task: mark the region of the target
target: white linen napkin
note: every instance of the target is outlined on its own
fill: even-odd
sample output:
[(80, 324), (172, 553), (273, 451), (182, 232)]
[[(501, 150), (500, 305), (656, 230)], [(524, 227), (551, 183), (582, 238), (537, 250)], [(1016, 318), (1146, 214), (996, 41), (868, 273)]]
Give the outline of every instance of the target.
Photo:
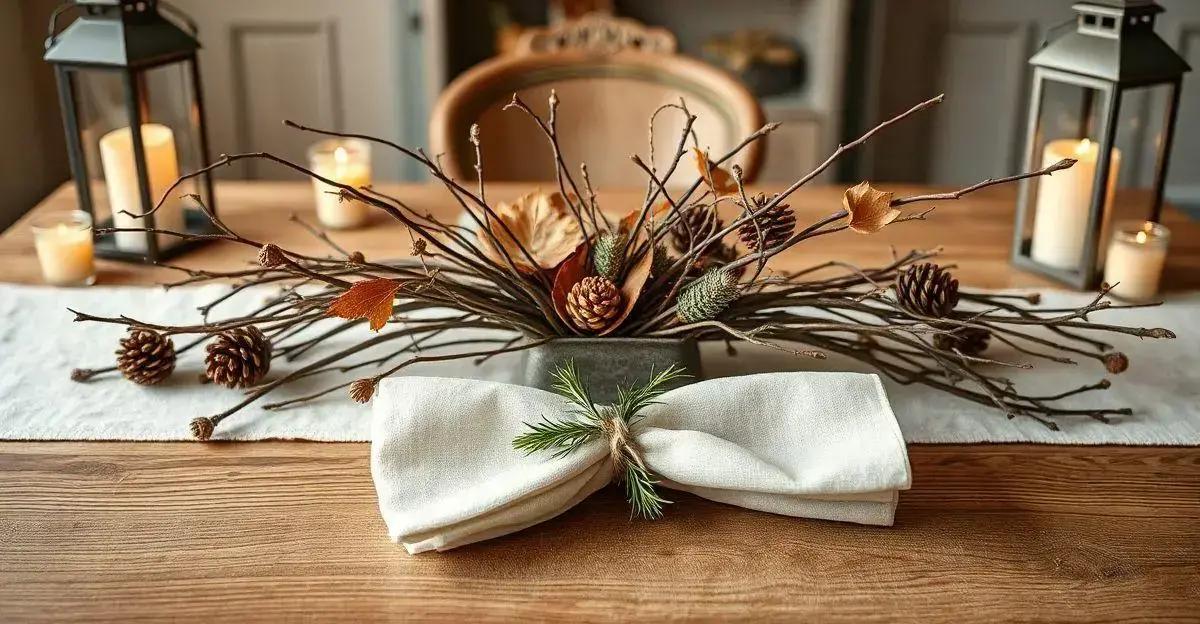
[[(648, 467), (662, 480), (659, 486), (687, 491), (711, 500), (784, 515), (891, 526), (900, 490), (909, 489), (911, 478), (905, 444), (878, 377), (870, 373), (768, 373), (708, 380), (666, 392), (632, 431)], [(523, 423), (567, 417), (568, 402), (558, 395), (524, 386), (450, 378), (399, 377), (382, 380), (375, 399), (372, 438), (372, 470), (382, 513), (391, 537), (413, 554), (430, 550), (445, 550), (521, 530), (562, 513), (612, 480), (614, 470), (606, 440), (597, 440), (562, 458), (548, 451), (527, 455), (512, 448), (513, 439), (527, 429)]]

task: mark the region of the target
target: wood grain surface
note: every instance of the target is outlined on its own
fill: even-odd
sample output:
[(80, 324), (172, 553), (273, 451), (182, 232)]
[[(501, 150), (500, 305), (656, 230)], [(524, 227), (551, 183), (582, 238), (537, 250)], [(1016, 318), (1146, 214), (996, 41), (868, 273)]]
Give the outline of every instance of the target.
[[(1007, 621), (1132, 622), (1200, 621), (1200, 448), (1001, 445), (910, 445), (915, 486), (902, 496), (894, 528), (879, 528), (788, 518), (721, 505), (676, 492), (666, 518), (653, 522), (631, 521), (618, 491), (608, 488), (562, 516), (517, 534), (445, 553), (409, 556), (388, 540), (376, 507), (366, 445), (289, 442), (215, 443), (0, 442), (0, 622), (77, 621), (488, 621), (527, 620), (577, 621), (682, 620), (917, 622)], [(887, 260), (886, 245), (927, 247), (942, 243), (965, 283), (983, 286), (1045, 285), (1039, 279), (1012, 270), (1006, 261), (1012, 210), (1012, 193), (997, 191), (938, 209), (928, 224), (909, 223), (869, 238), (850, 234), (785, 257), (788, 267), (826, 260), (832, 254), (856, 263)], [(218, 197), (232, 224), (254, 235), (317, 251), (285, 217), (290, 211), (310, 212), (309, 186), (297, 183), (233, 183), (221, 185)], [(1173, 288), (1195, 288), (1200, 277), (1200, 228), (1173, 214), (1167, 220), (1175, 232), (1167, 276)], [(39, 282), (26, 222), (0, 236), (0, 281)], [(392, 225), (340, 236), (347, 246), (381, 258), (407, 237)], [(166, 269), (102, 263), (101, 284), (147, 283), (171, 275)], [(179, 261), (187, 266), (234, 266), (246, 262), (253, 253), (211, 246)], [(803, 190), (794, 202), (804, 218), (834, 211), (841, 189)], [(434, 212), (447, 215), (445, 200), (424, 186), (389, 189)], [(74, 206), (68, 189), (51, 196), (38, 210)], [(612, 207), (636, 201), (635, 193), (605, 195)], [(524, 189), (497, 186), (493, 198)]]

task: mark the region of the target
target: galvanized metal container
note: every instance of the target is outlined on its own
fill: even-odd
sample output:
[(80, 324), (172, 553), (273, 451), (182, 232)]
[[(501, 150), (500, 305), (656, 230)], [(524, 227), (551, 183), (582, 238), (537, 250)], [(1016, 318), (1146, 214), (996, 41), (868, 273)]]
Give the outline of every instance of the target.
[(615, 337), (611, 338), (561, 338), (528, 350), (524, 359), (524, 385), (552, 391), (554, 371), (569, 362), (573, 362), (594, 401), (598, 403), (612, 403), (616, 398), (618, 387), (627, 387), (645, 382), (652, 375), (674, 364), (681, 367), (691, 376), (674, 382), (673, 387), (682, 386), (702, 379), (701, 361), (697, 341), (688, 339), (640, 338)]

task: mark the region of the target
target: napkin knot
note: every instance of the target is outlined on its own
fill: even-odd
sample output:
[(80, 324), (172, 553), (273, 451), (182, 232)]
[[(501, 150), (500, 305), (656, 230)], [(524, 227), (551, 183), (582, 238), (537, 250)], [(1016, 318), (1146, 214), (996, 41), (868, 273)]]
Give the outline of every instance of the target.
[(613, 463), (614, 478), (618, 481), (623, 480), (628, 468), (631, 464), (644, 470), (646, 466), (641, 450), (637, 445), (630, 431), (627, 420), (620, 415), (617, 409), (612, 406), (600, 407), (603, 417), (600, 423), (601, 429), (608, 439), (610, 455)]

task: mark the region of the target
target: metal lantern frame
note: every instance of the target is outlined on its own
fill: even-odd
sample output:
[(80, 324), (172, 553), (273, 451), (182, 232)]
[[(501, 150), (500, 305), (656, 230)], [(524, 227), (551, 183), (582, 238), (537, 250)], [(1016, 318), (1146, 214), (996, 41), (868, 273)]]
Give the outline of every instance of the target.
[[(1025, 171), (1039, 167), (1043, 138), (1042, 114), (1046, 84), (1059, 84), (1082, 88), (1083, 98), (1077, 139), (1092, 138), (1098, 145), (1095, 174), (1092, 183), (1084, 243), (1079, 265), (1074, 271), (1044, 264), (1031, 257), (1032, 238), (1025, 236), (1034, 204), (1034, 187), (1039, 181), (1032, 178), (1021, 180), (1012, 247), (1012, 261), (1018, 266), (1080, 289), (1098, 286), (1104, 268), (1099, 263), (1106, 216), (1105, 209), (1112, 170), (1112, 154), (1121, 120), (1122, 99), (1127, 91), (1151, 87), (1168, 87), (1162, 137), (1157, 150), (1149, 221), (1159, 221), (1163, 205), (1164, 190), (1174, 136), (1183, 74), (1191, 69), (1184, 60), (1154, 33), (1154, 20), (1164, 9), (1150, 0), (1094, 0), (1075, 3), (1075, 30), (1047, 44), (1028, 61), (1034, 67), (1027, 121)], [(1090, 138), (1088, 128), (1095, 128), (1099, 132)], [(1099, 103), (1100, 119), (1093, 117)]]
[[(83, 73), (107, 72), (120, 78), (123, 105), (131, 135), (133, 158), (141, 207), (140, 224), (150, 231), (156, 228), (155, 214), (148, 214), (160, 199), (152, 195), (142, 129), (148, 122), (148, 91), (144, 78), (150, 70), (175, 65), (186, 66), (190, 88), (191, 126), (194, 131), (201, 165), (211, 162), (198, 60), (197, 26), (190, 17), (161, 0), (73, 0), (58, 7), (51, 16), (44, 59), (54, 65), (70, 166), (81, 209), (91, 215), (97, 231), (112, 226), (112, 218), (96, 223), (96, 207), (80, 120), (81, 98), (76, 78)], [(166, 260), (204, 243), (205, 239), (177, 239), (170, 245), (160, 245), (159, 234), (147, 231), (145, 252), (118, 248), (114, 234), (95, 234), (96, 256), (113, 259), (151, 263)], [(201, 210), (183, 209), (184, 231), (190, 234), (207, 234), (215, 232), (215, 226)], [(203, 173), (197, 180), (207, 208), (215, 212), (216, 204), (211, 173)], [(58, 17), (73, 9), (82, 11), (81, 15), (61, 32), (57, 28)], [(173, 21), (159, 12), (160, 8), (172, 14)]]

